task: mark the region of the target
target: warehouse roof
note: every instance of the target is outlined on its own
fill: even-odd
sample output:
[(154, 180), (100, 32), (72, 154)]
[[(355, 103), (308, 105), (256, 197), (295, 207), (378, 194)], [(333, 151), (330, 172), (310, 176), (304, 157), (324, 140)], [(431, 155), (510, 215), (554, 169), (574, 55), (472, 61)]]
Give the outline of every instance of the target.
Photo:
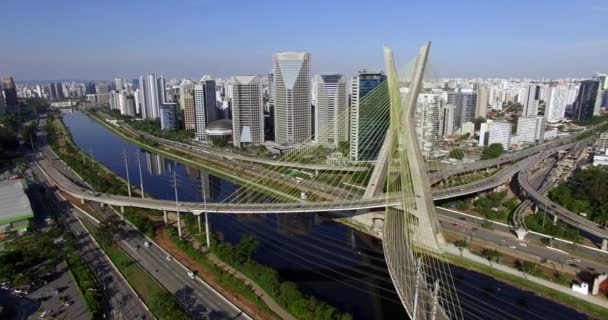
[(14, 180), (10, 180), (0, 181), (0, 224), (4, 224), (33, 217), (33, 212), (29, 200), (26, 195), (24, 190), (26, 185), (24, 179), (18, 179)]

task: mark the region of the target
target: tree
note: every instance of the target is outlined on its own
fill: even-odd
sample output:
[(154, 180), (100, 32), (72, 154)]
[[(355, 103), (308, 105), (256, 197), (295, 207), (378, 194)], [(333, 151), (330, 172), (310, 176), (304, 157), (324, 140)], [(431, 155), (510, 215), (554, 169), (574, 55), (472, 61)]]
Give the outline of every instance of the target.
[(468, 242), (465, 240), (456, 240), (454, 243), (455, 246), (459, 249), (460, 253), (461, 257), (462, 256), (464, 248), (468, 248)]
[(504, 149), (501, 143), (493, 143), (483, 149), (481, 156), (481, 160), (485, 160), (492, 159), (500, 157), (503, 153)]
[(475, 131), (479, 131), (480, 129), (481, 123), (487, 122), (485, 121), (487, 120), (483, 117), (477, 117), (474, 121), (474, 129)]
[(498, 263), (500, 258), (502, 257), (502, 253), (494, 249), (483, 249), (481, 253), (488, 261), (491, 267), (492, 265), (492, 261), (494, 261), (494, 260)]
[(102, 244), (106, 246), (113, 245), (122, 239), (123, 239), (126, 233), (124, 226), (125, 225), (124, 221), (120, 220), (115, 216), (111, 216), (101, 221), (98, 231), (99, 240)]
[(461, 149), (457, 148), (450, 151), (449, 156), (451, 158), (458, 160), (462, 160), (464, 157), (464, 151)]
[(537, 264), (529, 261), (524, 261), (524, 262), (519, 264), (519, 268), (523, 273), (533, 275), (536, 273), (537, 273)]
[(241, 261), (245, 260), (250, 261), (251, 257), (257, 250), (259, 246), (259, 240), (254, 236), (250, 234), (242, 236), (239, 242), (235, 247), (237, 255)]

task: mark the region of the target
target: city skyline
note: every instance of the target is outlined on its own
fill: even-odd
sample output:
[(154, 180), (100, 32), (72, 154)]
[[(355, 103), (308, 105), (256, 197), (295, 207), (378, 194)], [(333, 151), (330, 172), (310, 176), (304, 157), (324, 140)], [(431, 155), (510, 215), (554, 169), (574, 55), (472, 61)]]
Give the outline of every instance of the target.
[[(202, 73), (224, 78), (241, 74), (265, 74), (272, 69), (271, 55), (276, 52), (295, 51), (311, 52), (311, 74), (336, 72), (351, 75), (361, 68), (382, 69), (382, 57), (379, 53), (383, 45), (390, 45), (405, 53), (412, 52), (427, 39), (433, 41), (434, 53), (431, 59), (432, 71), (438, 77), (521, 77), (539, 78), (584, 77), (606, 69), (605, 57), (608, 53), (608, 42), (603, 35), (601, 22), (608, 11), (608, 6), (598, 0), (518, 2), (526, 10), (506, 11), (501, 3), (464, 1), (455, 6), (446, 1), (443, 5), (451, 10), (438, 9), (437, 4), (402, 4), (391, 1), (380, 1), (373, 4), (350, 6), (341, 1), (325, 4), (322, 11), (315, 11), (315, 19), (301, 12), (301, 5), (293, 4), (276, 5), (273, 1), (244, 2), (187, 1), (176, 4), (163, 2), (148, 7), (137, 1), (120, 4), (123, 10), (114, 10), (116, 2), (88, 3), (60, 0), (51, 3), (28, 1), (6, 3), (7, 16), (5, 22), (15, 28), (0, 37), (4, 49), (0, 54), (0, 69), (3, 75), (10, 75), (20, 80), (86, 79), (134, 78), (154, 71), (169, 78), (198, 78)], [(251, 21), (246, 31), (230, 21)], [(318, 4), (306, 3), (312, 10)], [(72, 15), (75, 9), (83, 14)], [(95, 21), (86, 17), (96, 15)], [(257, 37), (246, 37), (254, 32)]]

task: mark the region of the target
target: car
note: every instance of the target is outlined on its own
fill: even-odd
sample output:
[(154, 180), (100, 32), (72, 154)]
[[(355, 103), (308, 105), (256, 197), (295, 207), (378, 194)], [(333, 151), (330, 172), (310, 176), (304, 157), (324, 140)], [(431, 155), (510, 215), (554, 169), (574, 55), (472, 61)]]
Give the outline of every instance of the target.
[(166, 260), (168, 261), (172, 261), (172, 257), (170, 256), (166, 256)]
[(522, 242), (518, 244), (521, 246), (526, 247), (527, 247), (527, 244)]
[(516, 249), (516, 246), (514, 245), (509, 245), (509, 248), (512, 249)]
[(577, 258), (576, 258), (571, 259), (575, 262), (581, 262), (581, 259)]
[(72, 301), (67, 301), (63, 303), (64, 308), (65, 307), (68, 307), (72, 305), (73, 304)]
[(193, 279), (195, 278), (195, 276), (193, 272), (191, 271), (190, 271), (187, 273), (190, 278)]
[(40, 318), (44, 318), (51, 312), (47, 310), (45, 311), (44, 311), (40, 314)]
[(145, 243), (144, 241), (144, 246), (148, 248), (149, 247), (152, 245), (150, 243), (146, 241)]
[(452, 226), (460, 226), (456, 223), (452, 223)]

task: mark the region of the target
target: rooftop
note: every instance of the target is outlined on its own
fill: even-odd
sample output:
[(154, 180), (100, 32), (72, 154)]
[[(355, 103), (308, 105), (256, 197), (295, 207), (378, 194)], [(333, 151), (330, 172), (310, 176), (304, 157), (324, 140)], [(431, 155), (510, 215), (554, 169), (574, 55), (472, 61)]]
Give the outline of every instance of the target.
[(29, 200), (24, 192), (25, 186), (25, 179), (18, 179), (16, 180), (10, 180), (0, 181), (0, 224), (4, 224), (33, 217), (33, 212)]

